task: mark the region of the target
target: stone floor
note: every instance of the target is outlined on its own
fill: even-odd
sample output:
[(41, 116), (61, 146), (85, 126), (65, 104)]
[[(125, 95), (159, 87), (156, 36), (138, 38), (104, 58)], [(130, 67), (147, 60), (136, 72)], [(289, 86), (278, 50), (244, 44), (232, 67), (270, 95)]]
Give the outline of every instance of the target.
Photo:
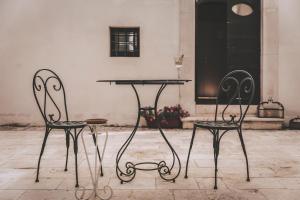
[[(100, 186), (108, 184), (113, 188), (113, 199), (141, 199), (145, 200), (160, 199), (166, 200), (171, 199), (179, 200), (190, 199), (196, 200), (213, 199), (223, 199), (287, 200), (300, 199), (300, 131), (254, 131), (248, 130), (244, 131), (244, 137), (249, 157), (251, 182), (246, 182), (246, 172), (244, 159), (237, 134), (233, 132), (228, 134), (222, 139), (219, 160), (219, 190), (213, 190), (213, 165), (212, 136), (204, 130), (198, 130), (191, 156), (188, 180), (184, 178), (185, 162), (191, 135), (191, 130), (166, 130), (166, 135), (177, 151), (182, 162), (183, 167), (180, 175), (175, 183), (166, 182), (161, 179), (156, 171), (145, 172), (138, 171), (135, 180), (126, 184), (121, 184), (115, 174), (115, 158), (119, 147), (130, 133), (127, 129), (121, 130), (110, 130), (109, 135), (108, 146), (104, 160), (104, 176), (100, 180)], [(34, 183), (37, 161), (43, 137), (43, 129), (20, 129), (16, 130), (0, 130), (0, 200), (44, 200), (48, 199), (63, 200), (75, 199), (74, 194), (74, 157), (71, 151), (68, 173), (63, 171), (65, 158), (65, 135), (61, 132), (55, 132), (49, 137), (41, 167), (39, 183)], [(170, 161), (171, 154), (158, 132), (151, 130), (141, 130), (136, 136), (126, 152), (123, 160), (140, 161), (164, 159)], [(90, 188), (91, 186), (88, 170), (81, 142), (80, 143), (79, 164), (80, 184)], [(93, 157), (92, 141), (87, 133), (85, 137), (89, 146), (89, 155)], [(101, 134), (100, 139), (105, 138)]]

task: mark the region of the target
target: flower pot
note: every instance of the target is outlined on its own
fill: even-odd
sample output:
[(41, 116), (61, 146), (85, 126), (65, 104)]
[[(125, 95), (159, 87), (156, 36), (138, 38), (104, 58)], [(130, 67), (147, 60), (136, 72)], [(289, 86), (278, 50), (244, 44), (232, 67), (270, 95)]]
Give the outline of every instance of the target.
[(178, 118), (173, 118), (171, 119), (162, 120), (161, 123), (161, 127), (164, 128), (182, 128), (182, 123), (180, 119)]
[(180, 69), (184, 66), (181, 64), (177, 64), (174, 66), (178, 69)]
[(145, 118), (148, 127), (151, 128), (157, 128), (157, 122), (155, 118), (155, 115), (159, 120), (160, 118), (160, 127), (165, 128), (182, 128), (182, 123), (181, 118), (183, 118), (189, 116), (189, 115), (188, 111), (183, 110), (181, 106), (179, 105), (175, 105), (177, 106), (165, 106), (157, 111), (157, 115), (156, 116), (154, 112), (152, 107), (146, 107), (150, 109), (143, 109), (143, 112), (141, 112), (142, 117)]
[[(180, 119), (178, 118), (174, 118), (170, 119), (164, 119), (160, 121), (160, 124), (161, 128), (165, 128), (169, 129), (174, 128), (182, 128), (182, 123)], [(156, 120), (148, 120), (146, 119), (147, 124), (148, 128), (157, 128), (157, 125)]]

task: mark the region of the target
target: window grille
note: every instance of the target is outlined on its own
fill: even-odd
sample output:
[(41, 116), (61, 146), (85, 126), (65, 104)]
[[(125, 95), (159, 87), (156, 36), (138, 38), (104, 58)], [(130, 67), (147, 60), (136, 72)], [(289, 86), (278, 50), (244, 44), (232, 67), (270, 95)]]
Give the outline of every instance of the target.
[(125, 28), (115, 27), (110, 27), (111, 50), (111, 57), (139, 57), (140, 55), (139, 34), (139, 27), (129, 27)]

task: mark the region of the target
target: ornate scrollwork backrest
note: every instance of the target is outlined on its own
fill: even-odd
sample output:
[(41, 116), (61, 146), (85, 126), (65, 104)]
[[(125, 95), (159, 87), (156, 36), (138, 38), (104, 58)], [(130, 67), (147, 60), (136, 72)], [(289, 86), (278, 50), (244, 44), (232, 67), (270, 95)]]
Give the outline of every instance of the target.
[(64, 114), (65, 119), (64, 120), (68, 121), (68, 116), (65, 91), (62, 82), (56, 73), (51, 70), (47, 69), (40, 69), (34, 74), (33, 81), (33, 91), (36, 102), (41, 113), (44, 119), (45, 123), (56, 122), (62, 120)]
[[(218, 89), (218, 93), (216, 105), (215, 120), (217, 120), (219, 103), (223, 103), (226, 102), (224, 106), (225, 106), (221, 113), (221, 117), (222, 121), (227, 122), (237, 123), (241, 124), (242, 123), (252, 101), (254, 96), (255, 88), (254, 80), (251, 75), (247, 72), (243, 70), (234, 70), (226, 75), (221, 81)], [(233, 113), (231, 108), (235, 107), (234, 108), (238, 107), (238, 110), (236, 110)]]

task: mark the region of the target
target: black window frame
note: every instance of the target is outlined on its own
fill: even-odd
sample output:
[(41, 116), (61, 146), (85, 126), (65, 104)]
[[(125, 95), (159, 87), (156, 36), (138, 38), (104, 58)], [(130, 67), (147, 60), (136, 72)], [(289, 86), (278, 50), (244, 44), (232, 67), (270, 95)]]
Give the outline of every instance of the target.
[[(110, 56), (113, 57), (140, 57), (140, 27), (110, 27)], [(129, 44), (133, 45), (133, 49), (131, 52), (129, 49)], [(125, 41), (120, 42), (120, 36), (124, 36), (123, 41), (125, 38)], [(133, 36), (133, 40), (131, 42), (127, 41), (129, 40), (129, 36)], [(123, 46), (121, 51), (121, 46)]]

